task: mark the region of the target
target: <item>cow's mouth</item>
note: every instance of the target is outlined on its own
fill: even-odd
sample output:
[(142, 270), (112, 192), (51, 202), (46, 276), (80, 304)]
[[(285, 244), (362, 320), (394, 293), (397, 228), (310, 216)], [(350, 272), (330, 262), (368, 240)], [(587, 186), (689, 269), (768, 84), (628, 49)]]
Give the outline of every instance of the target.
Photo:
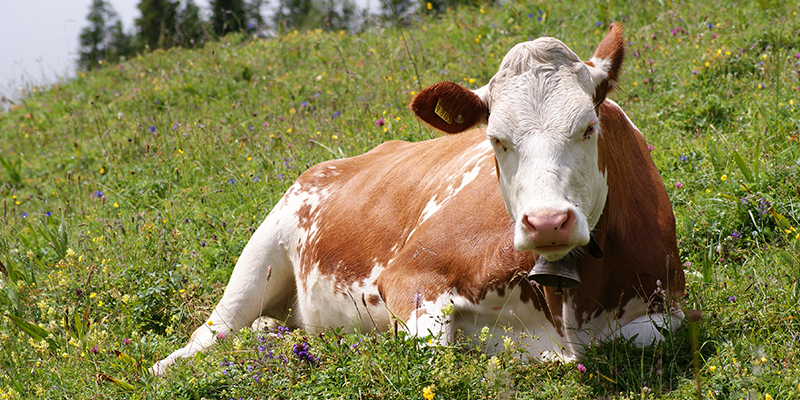
[(561, 252), (568, 249), (572, 247), (571, 245), (567, 244), (562, 244), (560, 245), (540, 246), (536, 246), (534, 250), (538, 253), (546, 253)]

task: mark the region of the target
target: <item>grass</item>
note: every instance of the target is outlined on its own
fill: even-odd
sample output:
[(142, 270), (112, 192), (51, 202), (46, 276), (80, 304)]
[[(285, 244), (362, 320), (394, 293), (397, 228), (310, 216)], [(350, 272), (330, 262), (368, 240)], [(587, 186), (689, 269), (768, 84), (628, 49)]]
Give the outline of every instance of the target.
[[(502, 6), (463, 8), (436, 18), (424, 16), (405, 31), (378, 26), (356, 36), (335, 32), (292, 33), (268, 41), (235, 35), (197, 50), (158, 51), (51, 87), (34, 87), (0, 116), (0, 197), (2, 201), (0, 240), (0, 398), (422, 398), (424, 388), (436, 398), (649, 398), (800, 399), (798, 279), (800, 274), (800, 56), (798, 5), (791, 2), (756, 2), (510, 2)], [(587, 59), (612, 20), (624, 22), (629, 50), (619, 91), (612, 95), (643, 132), (672, 200), (677, 219), (679, 246), (687, 275), (687, 296), (682, 307), (703, 312), (696, 327), (683, 326), (660, 345), (639, 349), (621, 340), (590, 348), (582, 365), (519, 361), (512, 351), (490, 358), (457, 342), (451, 347), (428, 347), (426, 338), (376, 334), (344, 335), (334, 329), (312, 337), (301, 331), (243, 332), (225, 338), (213, 350), (175, 366), (165, 378), (155, 380), (145, 369), (181, 345), (218, 300), (239, 253), (255, 228), (300, 172), (322, 160), (359, 154), (388, 139), (421, 140), (437, 136), (414, 119), (405, 105), (422, 86), (449, 79), (475, 89), (491, 78), (505, 52), (515, 43), (544, 35), (558, 37)]]

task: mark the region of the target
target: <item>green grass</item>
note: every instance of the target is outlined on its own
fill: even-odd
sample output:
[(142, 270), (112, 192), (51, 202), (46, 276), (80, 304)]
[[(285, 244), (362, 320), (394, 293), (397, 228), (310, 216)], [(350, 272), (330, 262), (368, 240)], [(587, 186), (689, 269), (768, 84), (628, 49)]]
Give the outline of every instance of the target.
[[(0, 398), (420, 398), (426, 386), (439, 398), (697, 398), (698, 388), (704, 398), (800, 399), (798, 279), (800, 271), (800, 23), (796, 2), (745, 2), (511, 2), (505, 6), (454, 10), (437, 19), (426, 17), (404, 31), (379, 26), (355, 36), (334, 32), (294, 33), (267, 41), (233, 35), (199, 50), (158, 51), (48, 88), (33, 88), (6, 112), (0, 112), (0, 199), (0, 276)], [(587, 59), (613, 20), (625, 23), (629, 50), (619, 90), (612, 95), (643, 132), (672, 200), (677, 219), (679, 246), (688, 278), (684, 309), (703, 312), (694, 336), (686, 325), (658, 346), (640, 349), (618, 340), (589, 349), (583, 374), (574, 363), (521, 362), (510, 351), (492, 359), (457, 342), (453, 347), (428, 347), (425, 339), (392, 334), (340, 335), (335, 329), (309, 338), (306, 333), (244, 332), (227, 337), (212, 351), (176, 365), (164, 379), (151, 378), (145, 368), (183, 344), (218, 300), (239, 253), (258, 224), (300, 172), (320, 161), (359, 154), (389, 139), (422, 140), (437, 136), (416, 121), (405, 106), (417, 90), (441, 80), (453, 80), (473, 89), (487, 82), (512, 44), (545, 35), (558, 37)], [(300, 360), (292, 349), (305, 342), (316, 361)]]

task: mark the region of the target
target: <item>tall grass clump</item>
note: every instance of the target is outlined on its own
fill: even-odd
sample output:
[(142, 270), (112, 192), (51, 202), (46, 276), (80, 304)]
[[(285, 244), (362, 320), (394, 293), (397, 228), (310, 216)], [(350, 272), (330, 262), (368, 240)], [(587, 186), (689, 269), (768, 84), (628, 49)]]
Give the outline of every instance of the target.
[[(35, 87), (0, 114), (0, 226), (0, 398), (564, 398), (800, 398), (798, 281), (800, 277), (800, 20), (796, 4), (784, 2), (636, 2), (606, 3), (514, 1), (494, 7), (461, 7), (436, 17), (422, 15), (408, 28), (376, 26), (358, 35), (323, 31), (293, 32), (267, 40), (232, 34), (201, 49), (157, 51), (48, 87)], [(220, 339), (219, 346), (173, 367), (165, 378), (155, 379), (145, 368), (183, 344), (214, 306), (247, 239), (294, 179), (308, 167), (323, 160), (360, 154), (389, 139), (422, 140), (437, 136), (414, 119), (405, 105), (418, 90), (441, 80), (452, 80), (474, 89), (487, 82), (512, 44), (546, 35), (560, 38), (581, 56), (589, 57), (613, 20), (625, 24), (628, 52), (620, 89), (612, 95), (643, 133), (672, 200), (677, 220), (680, 255), (687, 275), (687, 295), (681, 307), (702, 313), (697, 325), (681, 327), (663, 343), (641, 349), (621, 339), (590, 347), (581, 363), (525, 362), (513, 350), (490, 357), (458, 341), (451, 347), (429, 346), (427, 338), (408, 337), (401, 332), (345, 334), (335, 328), (316, 335), (283, 329), (239, 332)]]

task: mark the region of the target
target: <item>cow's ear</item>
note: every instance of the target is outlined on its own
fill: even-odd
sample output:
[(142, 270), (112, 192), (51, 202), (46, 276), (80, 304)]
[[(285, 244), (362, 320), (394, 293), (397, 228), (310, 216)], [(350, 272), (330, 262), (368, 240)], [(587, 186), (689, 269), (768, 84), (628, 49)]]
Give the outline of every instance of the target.
[[(453, 82), (446, 81), (435, 84), (424, 89), (413, 98), (409, 106), (414, 113), (422, 120), (433, 127), (447, 133), (460, 133), (480, 123), (486, 123), (488, 113), (487, 106), (479, 95)], [(482, 93), (479, 88), (478, 92)]]
[(594, 98), (595, 105), (599, 105), (606, 97), (607, 93), (617, 86), (618, 79), (620, 74), (625, 52), (624, 38), (622, 31), (622, 24), (615, 22), (609, 26), (609, 31), (605, 37), (600, 43), (594, 54), (590, 60), (584, 63), (590, 67), (596, 87)]

